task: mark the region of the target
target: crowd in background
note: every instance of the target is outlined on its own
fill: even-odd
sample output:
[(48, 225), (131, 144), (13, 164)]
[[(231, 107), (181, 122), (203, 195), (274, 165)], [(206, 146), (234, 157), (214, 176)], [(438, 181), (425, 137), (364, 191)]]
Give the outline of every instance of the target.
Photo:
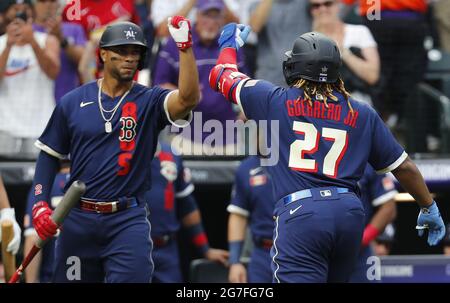
[[(285, 86), (281, 65), (285, 52), (292, 47), (292, 42), (302, 33), (313, 30), (323, 33), (333, 38), (339, 46), (344, 64), (341, 72), (347, 88), (355, 99), (372, 104), (390, 127), (394, 130), (408, 128), (407, 116), (417, 99), (416, 87), (424, 78), (428, 62), (427, 51), (432, 48), (439, 48), (444, 52), (450, 52), (449, 7), (447, 0), (379, 1), (379, 11), (374, 11), (365, 1), (345, 0), (231, 0), (217, 1), (183, 0), (166, 1), (162, 0), (83, 0), (75, 1), (53, 0), (5, 0), (0, 3), (0, 103), (0, 113), (0, 157), (34, 158), (38, 150), (32, 144), (41, 133), (55, 105), (64, 94), (81, 84), (94, 80), (102, 76), (102, 65), (98, 59), (98, 45), (100, 36), (108, 24), (125, 20), (137, 23), (144, 29), (150, 50), (145, 69), (136, 76), (136, 80), (145, 84), (173, 88), (177, 88), (178, 54), (167, 29), (167, 17), (174, 15), (187, 15), (193, 22), (194, 48), (199, 71), (202, 99), (195, 111), (202, 114), (202, 127), (211, 119), (219, 121), (225, 126), (225, 120), (245, 119), (238, 109), (223, 101), (221, 95), (212, 91), (207, 83), (210, 69), (214, 66), (219, 50), (216, 42), (222, 26), (229, 22), (248, 23), (253, 30), (240, 55), (240, 70), (255, 78), (268, 80), (275, 84)], [(207, 132), (193, 128), (187, 139), (192, 143), (183, 153), (188, 154), (197, 148), (202, 149)], [(436, 151), (439, 147), (439, 131), (432, 126), (428, 131), (428, 151)], [(225, 152), (229, 143), (233, 146), (236, 142), (226, 142), (224, 137)], [(194, 132), (201, 133), (201, 136), (193, 136)]]

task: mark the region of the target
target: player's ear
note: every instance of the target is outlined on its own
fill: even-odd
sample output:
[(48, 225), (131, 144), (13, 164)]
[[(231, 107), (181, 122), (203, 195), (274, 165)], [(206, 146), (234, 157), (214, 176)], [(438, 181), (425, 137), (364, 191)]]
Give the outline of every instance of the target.
[(104, 49), (100, 49), (100, 58), (102, 62), (105, 62), (107, 51)]

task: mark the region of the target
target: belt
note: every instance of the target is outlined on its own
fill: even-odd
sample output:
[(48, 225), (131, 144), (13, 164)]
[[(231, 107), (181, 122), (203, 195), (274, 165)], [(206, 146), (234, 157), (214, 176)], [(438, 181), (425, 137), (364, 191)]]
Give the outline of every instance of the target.
[(132, 197), (133, 198), (120, 198), (116, 201), (108, 201), (108, 202), (89, 199), (89, 200), (85, 198), (81, 198), (80, 203), (80, 209), (93, 212), (100, 213), (113, 213), (129, 208), (136, 207), (138, 204), (136, 198)]
[[(312, 193), (310, 189), (306, 189), (304, 190), (298, 191), (290, 194), (282, 198), (283, 204), (285, 205), (289, 204), (298, 200), (312, 197)], [(338, 187), (337, 190), (338, 193), (347, 193), (351, 191), (347, 188), (342, 188)]]
[(170, 234), (165, 234), (167, 235), (157, 236), (152, 236), (152, 239), (154, 247), (163, 247), (169, 244), (174, 237), (174, 235)]
[(254, 238), (254, 242), (255, 246), (266, 249), (271, 249), (271, 248), (273, 244), (273, 240), (270, 238)]

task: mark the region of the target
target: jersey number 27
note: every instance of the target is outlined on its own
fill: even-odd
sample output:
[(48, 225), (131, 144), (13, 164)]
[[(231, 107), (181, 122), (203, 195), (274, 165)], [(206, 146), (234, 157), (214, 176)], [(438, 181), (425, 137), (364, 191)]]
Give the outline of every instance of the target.
[(348, 140), (347, 131), (338, 129), (323, 127), (321, 135), (313, 124), (304, 122), (294, 121), (293, 125), (293, 129), (296, 134), (304, 135), (304, 140), (296, 140), (290, 145), (289, 166), (291, 169), (304, 172), (318, 172), (318, 162), (314, 159), (305, 159), (304, 154), (313, 154), (317, 152), (319, 147), (320, 137), (321, 136), (328, 141), (334, 141), (330, 149), (324, 158), (323, 167), (323, 173), (329, 177), (336, 178), (337, 176), (339, 164), (344, 155), (347, 148)]

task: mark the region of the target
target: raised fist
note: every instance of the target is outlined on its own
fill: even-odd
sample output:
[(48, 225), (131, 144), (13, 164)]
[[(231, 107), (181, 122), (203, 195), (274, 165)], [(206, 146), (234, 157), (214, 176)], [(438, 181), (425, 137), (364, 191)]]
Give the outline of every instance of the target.
[(176, 43), (177, 47), (181, 50), (186, 50), (192, 46), (192, 41), (191, 28), (190, 21), (182, 16), (168, 17), (168, 26), (170, 33), (172, 37)]

